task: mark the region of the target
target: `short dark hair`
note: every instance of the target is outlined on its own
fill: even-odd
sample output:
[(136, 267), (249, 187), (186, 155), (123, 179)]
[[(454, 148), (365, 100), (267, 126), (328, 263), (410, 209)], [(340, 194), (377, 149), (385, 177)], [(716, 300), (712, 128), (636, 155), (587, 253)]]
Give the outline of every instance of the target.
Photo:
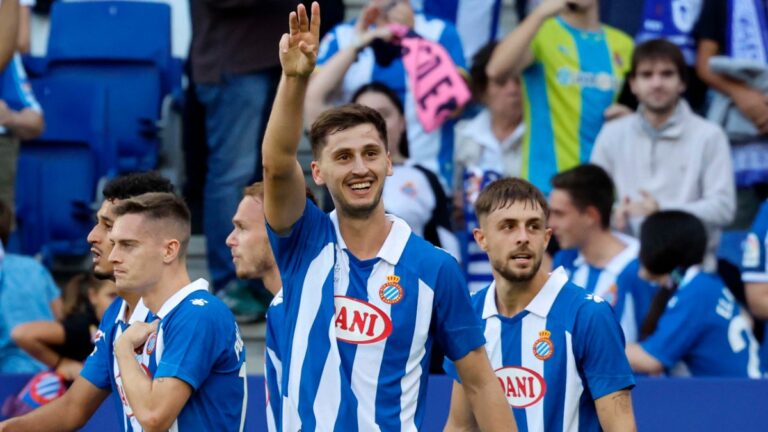
[(169, 220), (173, 222), (173, 226), (179, 229), (179, 241), (181, 244), (180, 256), (185, 256), (191, 233), (191, 218), (190, 211), (183, 199), (171, 193), (159, 193), (154, 192), (143, 194), (135, 197), (120, 201), (113, 209), (116, 218), (129, 214), (140, 214), (151, 220)]
[(344, 130), (364, 124), (370, 124), (375, 127), (386, 148), (387, 144), (387, 135), (386, 124), (382, 116), (375, 110), (371, 108), (360, 104), (352, 103), (330, 109), (322, 113), (315, 121), (310, 128), (309, 135), (313, 156), (316, 160), (320, 158), (322, 150), (327, 143), (328, 136)]
[(489, 83), (489, 78), (486, 72), (486, 67), (492, 55), (494, 50), (499, 43), (495, 41), (491, 41), (475, 53), (472, 60), (472, 65), (469, 71), (471, 82), (471, 88), (472, 94), (475, 100), (481, 100), (484, 95)]
[(147, 193), (153, 192), (174, 193), (174, 186), (170, 181), (155, 171), (130, 173), (116, 178), (107, 183), (103, 190), (103, 195), (106, 200), (110, 201), (127, 199)]
[(614, 184), (608, 173), (602, 167), (592, 164), (583, 164), (555, 175), (550, 181), (554, 189), (559, 189), (567, 192), (574, 206), (581, 211), (591, 206), (596, 208), (599, 213), (601, 226), (605, 229), (609, 228), (612, 209), (615, 197)]
[(7, 247), (13, 223), (13, 213), (10, 206), (4, 202), (5, 201), (0, 200), (0, 243)]
[(670, 274), (675, 268), (686, 268), (701, 263), (704, 259), (707, 246), (707, 234), (704, 224), (696, 217), (689, 213), (676, 210), (658, 212), (647, 217), (642, 225), (640, 235), (640, 247), (639, 258), (642, 265), (650, 272), (657, 275)]
[(518, 178), (503, 178), (493, 182), (481, 191), (475, 203), (475, 210), (478, 218), (485, 216), (496, 210), (508, 207), (517, 202), (521, 202), (530, 203), (534, 208), (538, 205), (544, 213), (545, 221), (549, 218), (549, 208), (546, 199), (540, 190), (528, 181)]
[(630, 78), (634, 78), (637, 72), (637, 68), (640, 63), (651, 61), (668, 61), (674, 64), (680, 78), (684, 83), (688, 80), (686, 63), (682, 52), (676, 45), (664, 39), (653, 39), (642, 43), (635, 47), (632, 57), (631, 64), (631, 68), (629, 74)]

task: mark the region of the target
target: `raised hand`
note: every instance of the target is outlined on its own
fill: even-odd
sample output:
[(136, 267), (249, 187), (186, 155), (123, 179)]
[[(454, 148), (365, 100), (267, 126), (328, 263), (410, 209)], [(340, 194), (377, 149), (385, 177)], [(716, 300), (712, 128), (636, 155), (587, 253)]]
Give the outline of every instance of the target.
[(320, 8), (318, 2), (313, 2), (311, 8), (311, 18), (307, 16), (306, 8), (300, 3), (296, 11), (289, 14), (289, 33), (283, 34), (279, 44), (280, 50), (279, 55), (284, 75), (292, 77), (308, 77), (314, 69), (316, 64), (319, 44), (320, 14)]
[(565, 10), (569, 2), (566, 0), (544, 0), (535, 8), (533, 12), (545, 19), (553, 17), (557, 15)]

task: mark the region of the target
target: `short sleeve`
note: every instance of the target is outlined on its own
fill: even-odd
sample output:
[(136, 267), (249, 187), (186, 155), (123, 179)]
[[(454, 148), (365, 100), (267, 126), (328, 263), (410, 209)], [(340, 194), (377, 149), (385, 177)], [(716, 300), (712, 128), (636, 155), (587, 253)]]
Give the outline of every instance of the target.
[(461, 69), (466, 69), (466, 62), (460, 37), (457, 30), (454, 25), (446, 21), (445, 26), (440, 36), (438, 41), (446, 50), (451, 57), (457, 67)]
[(461, 381), (456, 368), (454, 362), (446, 357), (443, 363), (443, 368), (447, 376), (459, 383), (461, 383)]
[(113, 359), (110, 348), (115, 324), (115, 319), (121, 307), (123, 300), (118, 297), (110, 306), (104, 314), (95, 338), (94, 348), (90, 355), (85, 360), (84, 365), (80, 375), (97, 387), (104, 390), (111, 390), (111, 381), (112, 381), (110, 364), (112, 363)]
[(635, 385), (635, 379), (625, 354), (625, 340), (621, 329), (609, 304), (598, 297), (594, 297), (579, 309), (573, 335), (574, 353), (586, 379), (586, 385), (593, 399), (597, 399), (608, 394), (624, 389), (630, 388)]
[(751, 227), (743, 244), (742, 267), (742, 278), (745, 283), (768, 283), (768, 269), (766, 261), (766, 244), (764, 240), (768, 230), (768, 203), (763, 203), (754, 222)]
[(321, 41), (318, 53), (317, 65), (321, 66), (328, 62), (334, 55), (338, 53), (340, 49), (339, 45), (338, 30), (338, 26), (337, 26), (326, 34)]
[(304, 212), (286, 235), (277, 234), (268, 224), (267, 229), (270, 242), (278, 267), (283, 275), (299, 274), (308, 264), (308, 259), (314, 258), (329, 241), (330, 232), (333, 228), (328, 215), (322, 212), (314, 203), (307, 199)]
[(688, 296), (683, 296), (679, 293), (670, 299), (664, 312), (660, 318), (655, 332), (641, 343), (642, 348), (661, 363), (668, 369), (673, 367), (680, 361), (685, 354), (689, 352), (701, 333), (703, 325), (703, 315), (700, 308), (692, 301), (695, 298)]
[(451, 258), (447, 256), (438, 274), (435, 290), (435, 295), (437, 330), (437, 339), (444, 351), (447, 358), (454, 361), (459, 360), (473, 350), (485, 344), (482, 325), (471, 305), (468, 288), (457, 263)]

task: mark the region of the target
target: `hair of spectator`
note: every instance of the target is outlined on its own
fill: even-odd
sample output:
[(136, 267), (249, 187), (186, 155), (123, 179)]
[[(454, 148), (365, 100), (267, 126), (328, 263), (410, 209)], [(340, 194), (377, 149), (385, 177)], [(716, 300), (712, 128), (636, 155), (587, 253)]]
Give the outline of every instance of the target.
[(641, 263), (650, 273), (658, 275), (670, 274), (673, 270), (680, 268), (684, 269), (702, 262), (706, 253), (707, 243), (707, 234), (704, 224), (696, 217), (689, 213), (676, 210), (658, 212), (647, 217), (642, 225), (640, 233), (640, 247), (639, 258)]
[(169, 221), (171, 226), (176, 230), (177, 239), (181, 245), (179, 256), (184, 257), (186, 253), (191, 234), (191, 218), (190, 211), (184, 200), (171, 193), (153, 192), (144, 194), (124, 200), (115, 205), (113, 212), (117, 218), (128, 214), (138, 214), (143, 216), (152, 221)]
[(687, 83), (687, 71), (685, 59), (682, 52), (675, 44), (663, 39), (653, 39), (636, 46), (632, 56), (631, 67), (629, 74), (630, 78), (635, 78), (638, 66), (643, 62), (666, 61), (671, 62), (675, 67), (681, 80)]
[[(252, 184), (244, 188), (243, 193), (244, 196), (249, 196), (256, 199), (263, 201), (264, 197), (264, 183), (260, 181)], [(306, 197), (316, 205), (318, 205), (317, 200), (313, 193), (309, 187), (305, 187)]]
[(582, 212), (591, 206), (597, 209), (599, 213), (601, 226), (605, 229), (609, 228), (612, 209), (615, 196), (613, 180), (603, 168), (593, 164), (584, 164), (558, 174), (552, 178), (551, 183), (554, 189), (558, 189), (566, 192), (577, 209)]
[(375, 110), (366, 106), (352, 103), (330, 109), (322, 113), (315, 121), (310, 128), (309, 135), (313, 156), (315, 160), (319, 160), (322, 150), (327, 143), (327, 138), (335, 133), (364, 124), (370, 124), (375, 127), (385, 147), (387, 146), (387, 133), (385, 119)]
[(506, 208), (518, 202), (529, 204), (534, 208), (539, 207), (544, 214), (545, 223), (549, 215), (549, 208), (546, 199), (540, 190), (528, 181), (518, 178), (503, 178), (493, 182), (481, 191), (475, 203), (475, 208), (478, 219), (487, 215), (499, 209)]
[(5, 202), (0, 200), (0, 241), (3, 245), (7, 247), (10, 236), (13, 218), (13, 213), (10, 207)]
[[(382, 82), (374, 81), (358, 88), (354, 93), (351, 99), (351, 103), (358, 103), (358, 99), (365, 93), (378, 93), (384, 95), (395, 107), (400, 115), (404, 117), (404, 107), (400, 98), (392, 88)], [(407, 127), (403, 132), (399, 142), (398, 150), (405, 158), (409, 157), (409, 153), (407, 135)]]
[(486, 67), (492, 55), (494, 50), (498, 44), (495, 40), (487, 44), (477, 51), (472, 60), (472, 65), (469, 71), (472, 95), (475, 100), (480, 101), (484, 96), (489, 83), (489, 78), (486, 72)]
[(97, 293), (102, 289), (112, 282), (108, 280), (99, 280), (91, 272), (83, 272), (72, 276), (62, 290), (62, 307), (64, 318), (77, 314), (94, 314), (93, 309), (89, 297), (89, 292), (92, 290)]
[(103, 196), (107, 201), (121, 200), (130, 198), (147, 193), (154, 192), (174, 193), (174, 186), (169, 180), (153, 170), (147, 172), (136, 172), (121, 176), (114, 179), (107, 183), (103, 190)]

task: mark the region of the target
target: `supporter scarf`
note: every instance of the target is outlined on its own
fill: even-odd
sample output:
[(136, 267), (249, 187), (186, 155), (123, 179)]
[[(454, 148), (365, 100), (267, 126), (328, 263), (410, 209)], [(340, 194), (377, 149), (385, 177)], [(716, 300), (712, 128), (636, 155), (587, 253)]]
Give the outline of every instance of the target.
[(768, 63), (768, 27), (766, 23), (766, 0), (728, 0), (728, 23), (726, 40), (727, 46), (727, 53), (731, 58), (758, 61), (764, 64)]
[(417, 117), (426, 132), (431, 132), (438, 128), (456, 111), (467, 103), (470, 98), (470, 93), (455, 64), (445, 49), (439, 43), (427, 40), (419, 36), (405, 26), (390, 23), (390, 28), (402, 47), (402, 53), (403, 63), (416, 104)]
[(692, 31), (700, 14), (703, 0), (645, 0), (642, 24), (641, 28), (636, 37), (638, 43), (653, 39), (662, 38), (668, 40), (678, 46), (684, 54), (686, 62), (689, 66), (694, 65), (696, 56), (696, 42), (692, 36)]

